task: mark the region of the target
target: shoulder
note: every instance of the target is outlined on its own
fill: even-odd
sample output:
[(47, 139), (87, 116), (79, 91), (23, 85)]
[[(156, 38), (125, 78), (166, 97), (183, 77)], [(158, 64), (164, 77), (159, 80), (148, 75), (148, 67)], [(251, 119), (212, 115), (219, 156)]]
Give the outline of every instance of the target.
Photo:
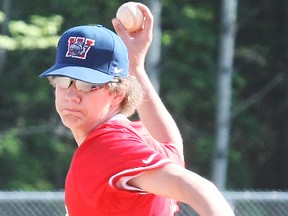
[(128, 148), (132, 146), (137, 146), (146, 145), (142, 135), (141, 135), (137, 129), (133, 126), (135, 123), (129, 121), (115, 120), (110, 120), (101, 125), (92, 131), (80, 147), (82, 149), (81, 151), (87, 150), (96, 149), (104, 151), (113, 151), (110, 149), (116, 150)]
[[(93, 131), (91, 133), (87, 138), (87, 140), (95, 138), (104, 137), (104, 135), (107, 139), (107, 135), (109, 138), (110, 136), (118, 139), (122, 139), (123, 137), (124, 136), (128, 134), (138, 136), (140, 131), (138, 130), (142, 127), (141, 126), (137, 126), (135, 129), (135, 122), (126, 121), (118, 120), (110, 120), (101, 125)], [(136, 125), (141, 125), (140, 123)]]

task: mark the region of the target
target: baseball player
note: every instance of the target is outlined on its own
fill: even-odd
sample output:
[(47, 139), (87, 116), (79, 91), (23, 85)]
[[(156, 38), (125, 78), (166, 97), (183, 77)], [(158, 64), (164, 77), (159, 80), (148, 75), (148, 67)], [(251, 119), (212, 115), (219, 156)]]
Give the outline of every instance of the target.
[[(176, 124), (153, 87), (145, 71), (144, 64), (145, 58), (152, 39), (153, 17), (149, 9), (144, 5), (139, 3), (139, 7), (146, 18), (144, 28), (134, 33), (128, 33), (116, 18), (111, 21), (118, 35), (101, 25), (91, 26), (79, 26), (71, 28), (63, 34), (58, 42), (56, 60), (54, 65), (39, 76), (47, 77), (55, 88), (55, 103), (56, 109), (64, 125), (70, 129), (78, 145), (73, 157), (65, 182), (65, 194), (66, 216), (172, 216), (178, 211), (177, 200), (187, 203), (201, 215), (206, 216), (234, 216), (233, 212), (228, 204), (216, 187), (209, 181), (188, 170), (184, 166), (182, 139)], [(134, 121), (128, 119), (137, 110), (140, 120)]]

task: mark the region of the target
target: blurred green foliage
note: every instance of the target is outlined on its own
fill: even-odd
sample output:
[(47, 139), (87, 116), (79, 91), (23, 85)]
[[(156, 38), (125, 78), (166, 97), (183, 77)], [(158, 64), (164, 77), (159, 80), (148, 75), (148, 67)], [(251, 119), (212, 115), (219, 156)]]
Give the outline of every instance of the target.
[[(53, 64), (56, 44), (60, 34), (66, 29), (76, 25), (99, 23), (111, 28), (111, 20), (114, 16), (118, 6), (126, 1), (58, 0), (47, 1), (41, 0), (34, 2), (24, 0), (14, 0), (8, 25), (9, 33), (0, 35), (0, 190), (10, 189), (47, 190), (63, 188), (66, 173), (76, 145), (69, 131), (63, 127), (55, 111), (53, 90), (46, 80), (39, 79), (38, 75)], [(161, 86), (160, 95), (176, 120), (183, 135), (185, 147), (185, 155), (188, 168), (208, 178), (211, 171), (211, 161), (214, 142), (215, 90), (216, 78), (219, 7), (220, 1), (204, 0), (180, 0), (176, 1), (162, 0), (162, 58), (159, 67), (161, 74)], [(287, 182), (283, 173), (285, 169), (285, 162), (284, 158), (288, 158), (283, 150), (279, 156), (279, 149), (284, 149), (283, 135), (285, 131), (285, 99), (286, 89), (285, 84), (282, 80), (261, 98), (233, 117), (229, 158), (228, 189), (287, 189)], [(238, 28), (235, 55), (235, 72), (233, 80), (233, 111), (245, 104), (249, 98), (262, 90), (279, 73), (283, 73), (284, 60), (280, 58), (283, 51), (283, 22), (278, 14), (284, 15), (285, 11), (274, 9), (281, 6), (281, 1), (264, 0), (246, 0), (239, 2), (238, 17)], [(0, 21), (4, 26), (5, 14), (0, 12)], [(277, 172), (274, 167), (282, 167)]]

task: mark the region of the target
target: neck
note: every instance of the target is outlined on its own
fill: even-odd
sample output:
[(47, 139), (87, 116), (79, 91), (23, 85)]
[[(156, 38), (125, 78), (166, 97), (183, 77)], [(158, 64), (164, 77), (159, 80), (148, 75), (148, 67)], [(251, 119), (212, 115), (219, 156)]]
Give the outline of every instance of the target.
[(115, 119), (117, 119), (119, 118), (115, 115), (119, 114), (118, 111), (115, 110), (115, 112), (111, 112), (108, 116), (107, 114), (106, 117), (102, 119), (99, 119), (91, 128), (91, 125), (88, 125), (88, 128), (79, 127), (77, 128), (70, 128), (71, 131), (78, 146), (78, 147), (82, 144), (92, 131), (101, 125), (108, 121), (112, 118), (115, 117)]

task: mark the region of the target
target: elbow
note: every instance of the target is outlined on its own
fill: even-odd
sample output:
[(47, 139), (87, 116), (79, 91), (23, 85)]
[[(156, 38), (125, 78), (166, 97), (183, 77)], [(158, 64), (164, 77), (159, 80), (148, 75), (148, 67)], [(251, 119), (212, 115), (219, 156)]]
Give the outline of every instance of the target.
[[(195, 173), (193, 177), (197, 179), (197, 184), (193, 185), (193, 192), (189, 195), (185, 192), (186, 193), (186, 197), (189, 201), (188, 203), (199, 215), (204, 216), (235, 216), (235, 215), (232, 209), (227, 201), (222, 194), (215, 185), (215, 184), (208, 180), (199, 176)], [(187, 195), (190, 197), (188, 198)]]
[[(207, 198), (207, 208), (204, 208), (204, 211), (203, 216), (235, 216), (235, 215), (231, 207), (228, 202), (219, 190), (215, 185), (215, 184), (210, 181), (206, 180), (205, 179), (207, 187), (206, 192), (207, 193), (208, 193), (209, 198)], [(201, 214), (200, 214), (201, 216), (203, 215)]]

